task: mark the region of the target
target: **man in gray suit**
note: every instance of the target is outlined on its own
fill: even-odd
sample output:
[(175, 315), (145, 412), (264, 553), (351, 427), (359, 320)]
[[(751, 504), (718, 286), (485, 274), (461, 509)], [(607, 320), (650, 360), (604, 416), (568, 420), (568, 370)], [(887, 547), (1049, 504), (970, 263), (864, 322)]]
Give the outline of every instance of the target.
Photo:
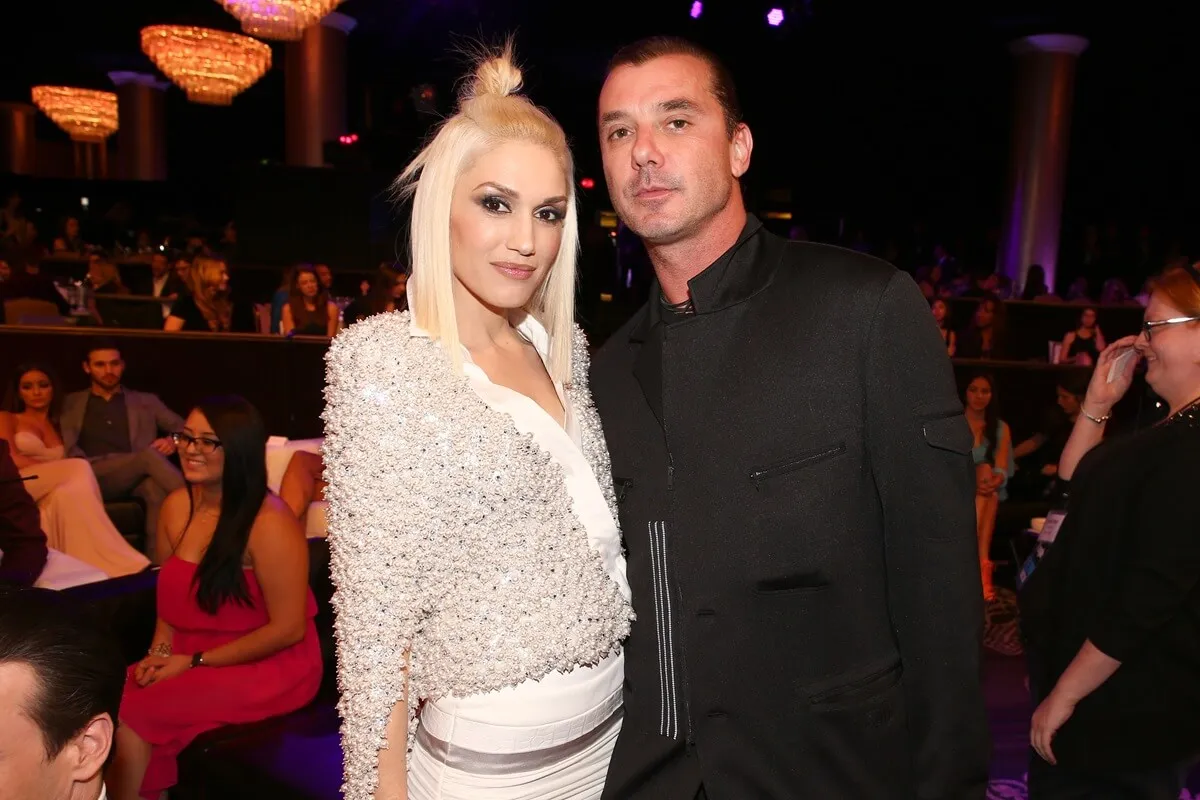
[(159, 511), (167, 494), (185, 485), (181, 472), (167, 459), (176, 450), (170, 435), (183, 427), (185, 420), (165, 406), (156, 395), (129, 390), (121, 386), (125, 365), (115, 341), (105, 340), (94, 343), (86, 353), (83, 368), (91, 382), (89, 389), (67, 395), (64, 399), (61, 415), (62, 438), (69, 456), (86, 458), (91, 463), (105, 500), (116, 500), (136, 496), (146, 504), (146, 551), (153, 562), (159, 561), (154, 549)]

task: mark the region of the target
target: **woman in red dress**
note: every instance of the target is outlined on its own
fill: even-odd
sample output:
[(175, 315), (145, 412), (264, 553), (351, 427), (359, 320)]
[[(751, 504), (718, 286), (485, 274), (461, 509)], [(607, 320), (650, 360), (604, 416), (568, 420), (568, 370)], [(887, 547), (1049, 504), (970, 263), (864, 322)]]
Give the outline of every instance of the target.
[(158, 621), (149, 656), (130, 668), (122, 700), (115, 758), (106, 780), (112, 800), (156, 799), (177, 781), (177, 755), (200, 733), (225, 725), (253, 722), (299, 709), (314, 699), (323, 671), (314, 618), (317, 606), (308, 585), (308, 554), (304, 534), (290, 509), (267, 489), (265, 458), (266, 432), (258, 412), (242, 398), (230, 397), (201, 402), (176, 438), (187, 487), (169, 495), (162, 509), (158, 532), (160, 553), (169, 553), (158, 578)]

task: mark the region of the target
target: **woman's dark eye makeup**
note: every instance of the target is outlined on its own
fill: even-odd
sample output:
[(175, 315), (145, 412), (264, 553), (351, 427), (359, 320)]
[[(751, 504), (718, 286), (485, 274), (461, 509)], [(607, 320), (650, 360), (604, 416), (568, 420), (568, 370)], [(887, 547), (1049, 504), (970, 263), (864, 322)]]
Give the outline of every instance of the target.
[[(511, 209), (507, 201), (498, 195), (490, 194), (481, 197), (478, 202), (487, 211), (494, 214), (510, 213)], [(558, 223), (565, 218), (565, 211), (553, 206), (547, 206), (538, 209), (535, 213), (535, 217), (544, 222)]]

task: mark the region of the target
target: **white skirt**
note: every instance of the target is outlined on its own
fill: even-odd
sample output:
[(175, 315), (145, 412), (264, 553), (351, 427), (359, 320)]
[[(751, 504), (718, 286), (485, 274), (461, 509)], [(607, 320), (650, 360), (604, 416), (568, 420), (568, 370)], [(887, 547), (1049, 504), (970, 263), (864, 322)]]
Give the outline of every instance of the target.
[(622, 712), (618, 709), (602, 724), (577, 739), (541, 750), (519, 753), (486, 753), (465, 749), (433, 737), (421, 727), (408, 760), (408, 797), (412, 800), (598, 800), (601, 795), (614, 746), (621, 727)]

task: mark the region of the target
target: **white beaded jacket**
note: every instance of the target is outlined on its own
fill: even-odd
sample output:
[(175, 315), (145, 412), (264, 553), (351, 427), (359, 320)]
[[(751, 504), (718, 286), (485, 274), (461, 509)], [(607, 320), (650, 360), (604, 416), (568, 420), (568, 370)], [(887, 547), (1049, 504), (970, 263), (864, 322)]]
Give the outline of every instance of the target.
[[(584, 665), (594, 665), (616, 651), (629, 629), (632, 611), (575, 514), (561, 467), (506, 415), (485, 405), (436, 340), (414, 333), (408, 311), (370, 317), (338, 334), (328, 351), (324, 446), (328, 533), (333, 581), (346, 800), (372, 800), (378, 781), (378, 751), (385, 746), (388, 719), (405, 688), (405, 652), (410, 653), (408, 673), (409, 749), (416, 731), (418, 703), (423, 700), (488, 692)], [(587, 384), (588, 356), (583, 333), (575, 328), (571, 384), (564, 388), (578, 416), (584, 453), (617, 520), (607, 449)]]

